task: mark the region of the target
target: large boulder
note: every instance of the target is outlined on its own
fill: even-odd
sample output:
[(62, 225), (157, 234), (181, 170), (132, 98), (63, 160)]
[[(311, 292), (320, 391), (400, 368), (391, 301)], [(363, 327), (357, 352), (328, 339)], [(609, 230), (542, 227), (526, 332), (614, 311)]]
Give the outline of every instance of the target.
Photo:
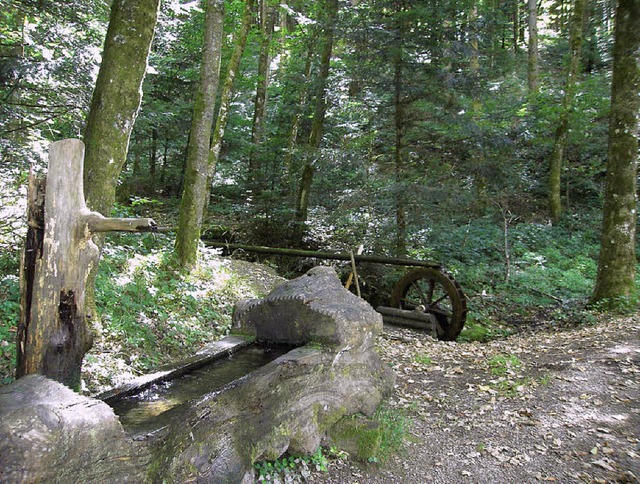
[(29, 375), (0, 388), (0, 482), (7, 483), (39, 482), (44, 483), (95, 482), (143, 482), (148, 454), (126, 436), (117, 417), (107, 404), (75, 393), (63, 385), (40, 375)]

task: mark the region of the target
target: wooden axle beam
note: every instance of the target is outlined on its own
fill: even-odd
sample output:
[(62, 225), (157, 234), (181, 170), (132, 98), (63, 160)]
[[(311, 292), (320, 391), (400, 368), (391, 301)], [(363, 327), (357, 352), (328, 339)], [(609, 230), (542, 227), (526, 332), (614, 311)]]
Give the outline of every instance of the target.
[[(230, 251), (239, 250), (258, 253), (296, 257), (310, 257), (322, 259), (350, 261), (352, 256), (347, 253), (341, 253), (295, 249), (276, 248), (263, 246), (256, 246), (241, 244), (234, 244), (222, 243), (203, 239), (203, 243), (209, 247), (226, 249)], [(404, 258), (395, 258), (365, 254), (352, 254), (356, 262), (368, 262), (395, 265), (404, 266), (412, 266), (427, 267), (439, 269), (443, 266), (439, 264), (431, 261), (426, 261)]]

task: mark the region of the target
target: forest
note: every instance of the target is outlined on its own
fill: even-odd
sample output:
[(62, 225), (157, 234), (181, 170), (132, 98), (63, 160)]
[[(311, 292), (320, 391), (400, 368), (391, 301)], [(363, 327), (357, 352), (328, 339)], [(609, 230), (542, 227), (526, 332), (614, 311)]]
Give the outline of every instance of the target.
[[(465, 404), (476, 392), (491, 397), (490, 405), (512, 405), (552, 386), (550, 374), (520, 375), (553, 354), (547, 335), (564, 349), (581, 340), (586, 348), (637, 333), (638, 269), (636, 193), (640, 99), (640, 3), (636, 0), (245, 0), (69, 0), (0, 0), (0, 385), (13, 383), (21, 351), (21, 256), (27, 232), (27, 188), (31, 174), (46, 173), (50, 143), (74, 137), (84, 140), (84, 192), (88, 208), (110, 217), (153, 217), (160, 230), (143, 234), (114, 233), (94, 238), (100, 249), (100, 266), (89, 272), (87, 300), (92, 347), (82, 360), (82, 376), (75, 389), (92, 396), (193, 352), (229, 334), (234, 301), (263, 296), (283, 280), (299, 276), (315, 265), (333, 265), (344, 284), (353, 269), (349, 262), (236, 250), (231, 259), (211, 242), (421, 261), (440, 265), (464, 292), (466, 322), (455, 343), (426, 342), (414, 333), (386, 332), (379, 350), (399, 376), (398, 393), (376, 413), (381, 428), (409, 424), (430, 433), (432, 410), (445, 402), (416, 372), (429, 373), (441, 385), (453, 381), (462, 365), (483, 369), (495, 379), (475, 381), (465, 373)], [(373, 306), (386, 305), (405, 268), (363, 261), (357, 269), (362, 297)], [(254, 464), (263, 481), (302, 465), (302, 477), (347, 454), (321, 447), (315, 455)], [(626, 461), (638, 455), (631, 449), (614, 466), (608, 445), (591, 442), (585, 453), (600, 472), (640, 471)], [(499, 459), (506, 447), (491, 448), (481, 441), (465, 455)], [(620, 363), (624, 379), (638, 369), (628, 358)], [(372, 466), (390, 459), (377, 453), (367, 458)], [(472, 414), (462, 411), (445, 419), (462, 421)], [(532, 419), (529, 408), (509, 411)], [(419, 396), (407, 389), (422, 380)]]
[[(465, 291), (469, 312), (459, 342), (486, 342), (543, 329), (585, 328), (637, 310), (636, 204), (640, 70), (640, 5), (637, 0), (321, 0), (176, 0), (128, 2), (121, 0), (0, 0), (0, 381), (13, 381), (20, 305), (19, 267), (26, 226), (26, 194), (29, 172), (45, 172), (50, 143), (67, 138), (82, 138), (86, 146), (84, 186), (88, 207), (109, 216), (152, 217), (162, 229), (156, 234), (111, 234), (102, 240), (100, 269), (92, 275), (94, 348), (84, 359), (83, 391), (94, 394), (130, 374), (143, 373), (229, 332), (230, 310), (236, 297), (260, 294), (254, 279), (298, 276), (314, 265), (331, 263), (345, 280), (352, 268), (345, 262), (243, 253), (239, 257), (266, 265), (264, 269), (230, 268), (200, 240), (346, 253), (360, 249), (363, 254), (431, 261), (441, 264)], [(364, 297), (374, 306), (386, 301), (402, 269), (365, 262), (358, 267)]]

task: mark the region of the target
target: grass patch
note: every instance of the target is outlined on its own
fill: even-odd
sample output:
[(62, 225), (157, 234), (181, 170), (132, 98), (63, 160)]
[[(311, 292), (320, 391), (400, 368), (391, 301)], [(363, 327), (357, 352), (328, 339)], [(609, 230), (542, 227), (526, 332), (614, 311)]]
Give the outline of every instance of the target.
[(424, 355), (416, 355), (415, 360), (416, 363), (426, 365), (430, 365), (434, 362), (433, 361), (430, 356)]
[(355, 416), (343, 419), (331, 431), (331, 438), (337, 447), (343, 449), (357, 460), (370, 463), (383, 465), (393, 455), (401, 451), (407, 438), (411, 420), (405, 416), (402, 410), (385, 406), (381, 406), (371, 418), (366, 418), (362, 416)]
[(514, 355), (508, 354), (510, 355), (496, 355), (492, 357), (488, 360), (488, 365), (493, 376), (504, 376), (511, 374), (522, 366), (522, 362)]

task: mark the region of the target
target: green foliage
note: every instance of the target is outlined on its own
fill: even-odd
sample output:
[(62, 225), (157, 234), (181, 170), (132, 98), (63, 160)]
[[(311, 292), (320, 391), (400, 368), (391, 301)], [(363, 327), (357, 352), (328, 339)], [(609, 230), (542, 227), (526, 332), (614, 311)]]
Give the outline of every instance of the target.
[(373, 416), (373, 420), (379, 422), (379, 436), (376, 440), (374, 446), (370, 448), (371, 454), (368, 460), (371, 462), (384, 464), (392, 455), (401, 451), (405, 443), (411, 422), (400, 410), (382, 405)]
[(510, 354), (508, 355), (498, 355), (491, 357), (488, 361), (488, 365), (491, 371), (494, 376), (504, 376), (513, 372), (521, 367), (522, 363), (515, 355)]
[(257, 473), (258, 481), (291, 482), (305, 482), (310, 475), (310, 471), (327, 472), (329, 462), (332, 460), (347, 458), (347, 454), (332, 447), (328, 449), (320, 447), (312, 455), (290, 454), (286, 454), (278, 459), (271, 461), (259, 461), (254, 464)]
[(0, 255), (0, 384), (9, 383), (13, 378), (16, 361), (16, 334), (20, 313), (20, 292), (18, 275), (19, 265), (19, 254), (16, 252), (11, 252), (7, 251)]
[(0, 117), (3, 121), (0, 127), (0, 147), (5, 163), (25, 168), (31, 163), (38, 163), (46, 159), (46, 147), (49, 142), (73, 136), (82, 131), (85, 113), (89, 103), (108, 19), (108, 2), (86, 2), (74, 0), (67, 2), (24, 2), (12, 1), (4, 2), (0, 19), (0, 51), (3, 61), (0, 71)]
[(434, 362), (433, 361), (430, 356), (424, 355), (417, 355), (415, 358), (415, 362), (421, 364), (426, 365), (430, 365)]
[(18, 281), (10, 276), (5, 276), (0, 282), (0, 384), (7, 383), (13, 379), (13, 375), (16, 363), (16, 330), (20, 312), (19, 295), (19, 288)]

